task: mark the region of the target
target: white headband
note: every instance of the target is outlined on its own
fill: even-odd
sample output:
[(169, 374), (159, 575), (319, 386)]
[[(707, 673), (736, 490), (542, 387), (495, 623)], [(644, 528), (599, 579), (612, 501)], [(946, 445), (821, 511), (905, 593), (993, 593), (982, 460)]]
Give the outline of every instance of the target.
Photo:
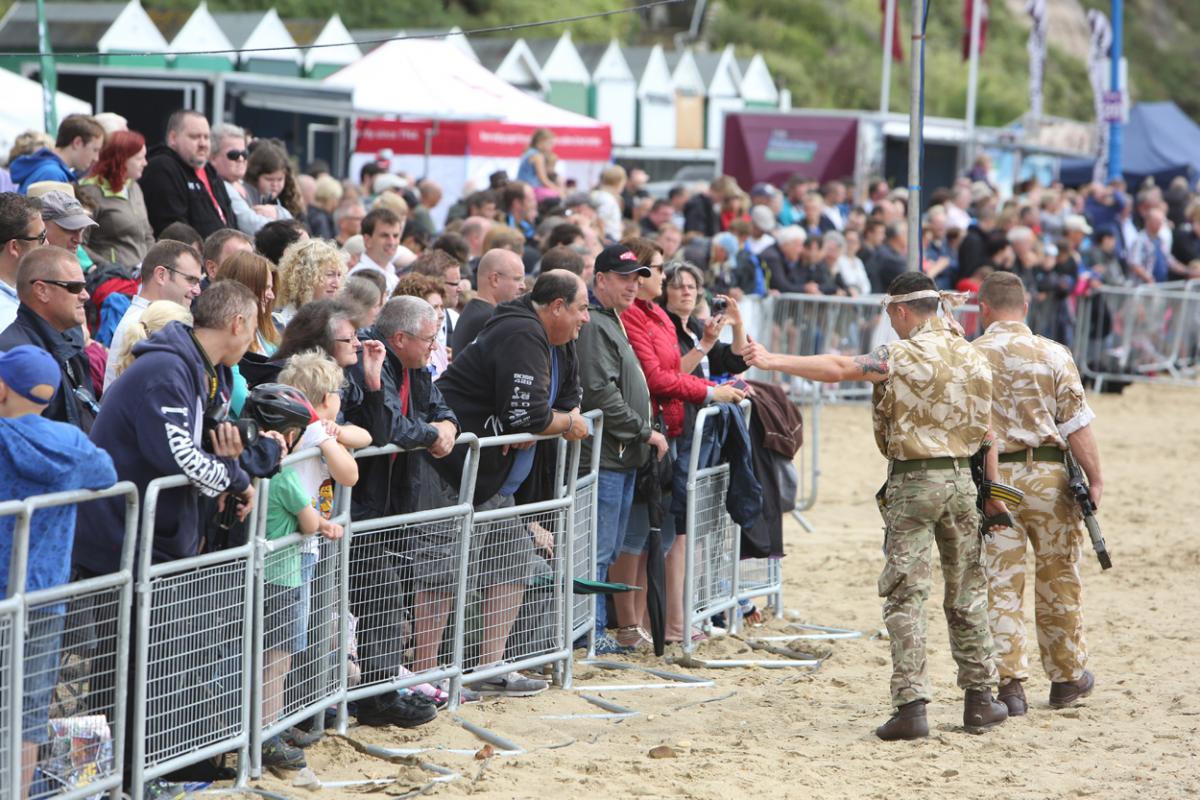
[(968, 301), (969, 293), (928, 289), (899, 295), (884, 295), (881, 304), (885, 307), (890, 304), (897, 303), (903, 303), (923, 299), (938, 299), (944, 313), (948, 318), (952, 318), (952, 309)]

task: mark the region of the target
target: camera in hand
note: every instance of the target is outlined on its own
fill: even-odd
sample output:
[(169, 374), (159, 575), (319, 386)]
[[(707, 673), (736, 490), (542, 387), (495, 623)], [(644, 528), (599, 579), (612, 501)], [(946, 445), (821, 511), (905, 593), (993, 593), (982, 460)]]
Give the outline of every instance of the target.
[(719, 316), (725, 314), (728, 306), (728, 302), (727, 298), (720, 296), (716, 296), (712, 301), (710, 305), (711, 315), (713, 317)]
[(203, 419), (202, 441), (205, 446), (211, 446), (211, 434), (220, 424), (228, 422), (234, 425), (240, 434), (243, 447), (250, 447), (257, 442), (259, 435), (259, 427), (254, 420), (246, 418), (235, 419), (230, 417), (224, 404), (213, 404), (205, 411)]

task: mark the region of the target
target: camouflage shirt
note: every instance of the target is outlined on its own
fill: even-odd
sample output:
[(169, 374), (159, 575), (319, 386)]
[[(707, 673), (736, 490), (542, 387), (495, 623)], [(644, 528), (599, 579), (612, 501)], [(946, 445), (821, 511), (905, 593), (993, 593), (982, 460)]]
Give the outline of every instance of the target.
[(981, 447), (988, 429), (991, 403), (991, 371), (983, 355), (935, 316), (915, 328), (909, 338), (887, 344), (888, 379), (873, 386), (873, 411), (876, 440), (881, 453), (891, 459), (908, 460), (946, 456), (969, 457)]
[(1015, 321), (996, 321), (974, 344), (987, 358), (993, 373), (993, 428), (999, 453), (1003, 453), (1049, 445), (1066, 448), (1066, 437), (1089, 424), (1095, 418), (1086, 401), (1079, 374), (1070, 352), (1059, 343), (1033, 334), (1025, 324)]

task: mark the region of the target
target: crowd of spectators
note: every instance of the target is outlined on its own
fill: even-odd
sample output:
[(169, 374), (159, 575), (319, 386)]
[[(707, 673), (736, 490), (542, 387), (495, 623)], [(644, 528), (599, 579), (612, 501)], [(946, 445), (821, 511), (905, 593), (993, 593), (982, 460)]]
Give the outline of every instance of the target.
[[(361, 520), (457, 504), (464, 457), (456, 436), (528, 433), (587, 440), (586, 411), (603, 415), (598, 488), (598, 577), (638, 584), (647, 566), (649, 528), (660, 526), (666, 563), (668, 640), (694, 635), (681, 621), (685, 530), (670, 498), (699, 407), (739, 402), (754, 392), (737, 377), (762, 347), (748, 332), (739, 300), (781, 292), (854, 296), (881, 292), (907, 264), (906, 194), (877, 181), (862, 203), (851, 203), (846, 185), (793, 178), (783, 188), (758, 183), (747, 193), (729, 176), (650, 197), (645, 171), (610, 165), (589, 192), (558, 174), (550, 132), (536, 132), (513, 181), (501, 172), (447, 205), (440, 186), (370, 162), (355, 179), (337, 180), (321, 162), (301, 173), (284, 145), (188, 110), (170, 115), (165, 142), (149, 145), (136, 131), (104, 129), (92, 117), (67, 116), (55, 138), (23, 136), (10, 163), (12, 192), (0, 193), (0, 417), (20, 417), (0, 448), (0, 474), (16, 475), (0, 497), (130, 480), (142, 491), (155, 478), (183, 475), (188, 485), (163, 493), (153, 531), (155, 561), (172, 561), (224, 546), (255, 505), (254, 477), (272, 477), (266, 535), (342, 536), (329, 517), (333, 484), (353, 486), (351, 517)], [(922, 267), (942, 288), (971, 288), (994, 269), (1017, 272), (1034, 300), (1036, 330), (1063, 340), (1070, 336), (1071, 298), (1098, 285), (1122, 285), (1200, 276), (1200, 204), (1186, 190), (1094, 185), (1078, 191), (1027, 183), (1004, 202), (985, 180), (964, 180), (933, 197), (923, 216)], [(446, 530), (425, 532), (409, 543), (351, 539), (350, 608), (357, 622), (357, 666), (362, 682), (381, 682), (437, 664), (450, 597), (444, 567), (454, 539)], [(494, 523), (473, 539), (470, 578), (484, 596), (478, 666), (503, 663), (538, 559), (553, 558), (553, 536), (534, 523)], [(309, 542), (266, 570), (271, 637), (265, 648), (266, 724), (278, 717), (291, 660), (303, 647), (316, 545)], [(114, 572), (124, 533), (122, 500), (100, 500), (55, 535), (71, 560), (52, 571), (59, 581)], [(554, 461), (539, 450), (514, 447), (487, 451), (471, 502), (484, 511), (548, 497)], [(360, 724), (413, 726), (434, 719), (449, 687), (429, 685), (360, 700), (354, 709)], [(633, 592), (618, 600), (613, 621), (599, 603), (596, 633), (600, 653), (647, 647), (645, 602)], [(91, 461), (85, 472), (51, 468), (33, 480), (24, 441), (64, 441), (61, 458)], [(542, 677), (513, 672), (476, 683), (472, 693), (526, 697), (547, 687)], [(273, 737), (262, 748), (265, 764), (303, 767), (302, 737)], [(322, 451), (313, 468), (278, 470), (283, 454), (312, 446)], [(349, 449), (394, 443), (410, 452), (354, 460)], [(758, 485), (750, 474), (737, 503), (748, 509)], [(262, 435), (243, 440), (237, 420), (255, 420)], [(640, 488), (648, 469), (667, 496)], [(410, 598), (419, 612), (406, 622), (400, 605)], [(27, 703), (46, 687), (27, 685)]]

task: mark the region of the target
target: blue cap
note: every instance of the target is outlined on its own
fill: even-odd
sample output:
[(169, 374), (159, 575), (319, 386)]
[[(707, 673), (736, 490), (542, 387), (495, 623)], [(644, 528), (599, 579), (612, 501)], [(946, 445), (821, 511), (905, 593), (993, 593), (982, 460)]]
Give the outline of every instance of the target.
[(32, 402), (47, 406), (53, 399), (61, 380), (60, 367), (53, 357), (46, 351), (31, 345), (20, 345), (4, 353), (0, 353), (0, 380), (17, 394)]

